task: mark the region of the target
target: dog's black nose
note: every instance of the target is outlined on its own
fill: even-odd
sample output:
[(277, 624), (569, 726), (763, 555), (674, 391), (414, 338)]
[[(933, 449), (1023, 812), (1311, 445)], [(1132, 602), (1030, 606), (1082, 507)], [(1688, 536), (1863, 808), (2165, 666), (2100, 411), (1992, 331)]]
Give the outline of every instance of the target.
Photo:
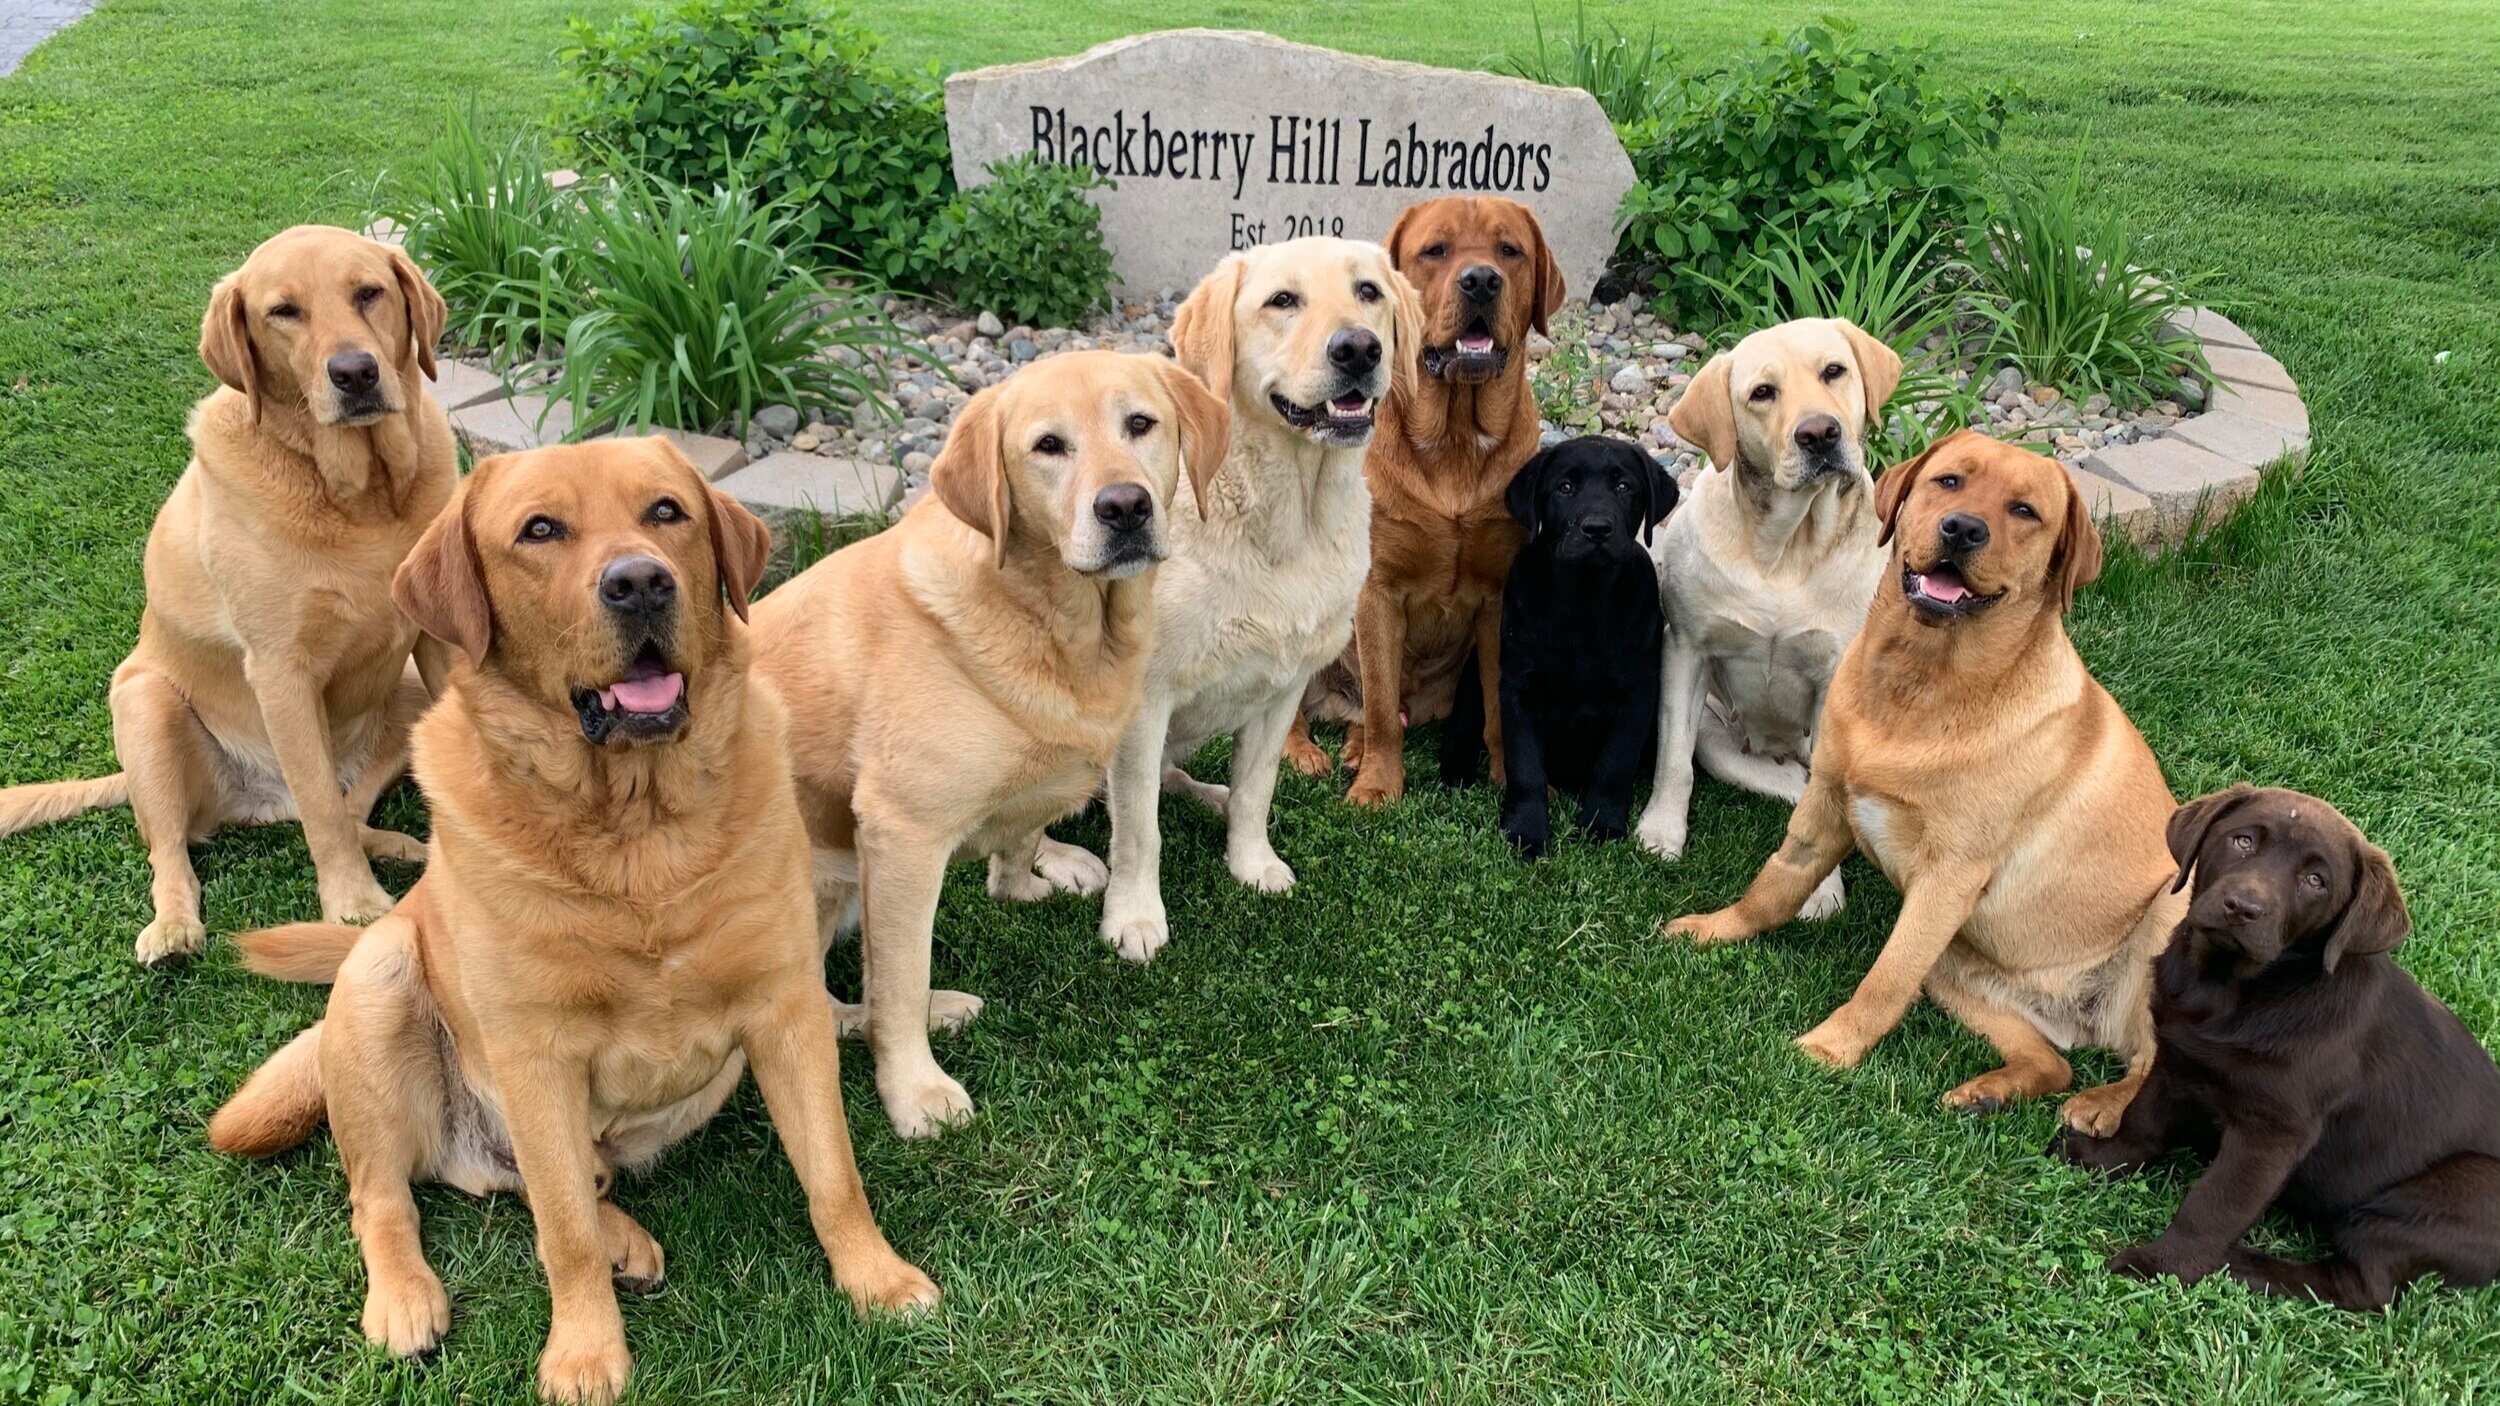
[(1498, 297), (1503, 287), (1503, 276), (1497, 268), (1489, 265), (1476, 265), (1463, 270), (1457, 280), (1457, 288), (1463, 298), (1474, 303), (1489, 302)]
[(633, 556), (612, 561), (602, 571), (599, 584), (600, 598), (610, 609), (623, 613), (653, 613), (673, 603), (677, 588), (673, 575), (665, 564), (649, 556)]
[(1839, 448), (1844, 427), (1837, 418), (1827, 414), (1815, 414), (1807, 417), (1798, 423), (1793, 433), (1794, 442), (1800, 450), (1810, 454), (1828, 452)]
[(367, 351), (330, 356), (325, 367), (328, 378), (339, 391), (350, 394), (370, 393), (379, 385), (380, 369), (376, 357)]
[(1096, 495), (1093, 508), (1097, 519), (1117, 533), (1133, 532), (1146, 526), (1152, 515), (1152, 500), (1145, 488), (1134, 483), (1122, 483), (1105, 488)]
[(2225, 913), (2236, 922), (2250, 922), (2267, 916), (2268, 906), (2260, 900), (2242, 892), (2231, 892), (2222, 896), (2221, 905)]
[(1970, 552), (1985, 546), (1990, 536), (1988, 525), (1983, 519), (1968, 513), (1956, 512), (1946, 516), (1938, 525), (1938, 533), (1943, 545), (1949, 550), (1957, 552)]
[(1384, 353), (1379, 337), (1368, 328), (1339, 329), (1329, 340), (1327, 352), (1331, 364), (1348, 376), (1367, 374), (1378, 366)]
[(1583, 535), (1593, 542), (1605, 543), (1613, 534), (1616, 525), (1611, 518), (1593, 518), (1582, 521), (1581, 528)]

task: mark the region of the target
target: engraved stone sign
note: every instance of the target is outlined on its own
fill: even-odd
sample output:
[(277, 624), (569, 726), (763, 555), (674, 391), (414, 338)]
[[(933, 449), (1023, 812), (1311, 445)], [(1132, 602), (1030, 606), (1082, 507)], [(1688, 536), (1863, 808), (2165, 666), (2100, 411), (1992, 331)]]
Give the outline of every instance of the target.
[(1093, 192), (1118, 275), (1132, 295), (1189, 288), (1230, 250), (1314, 234), (1380, 241), (1406, 205), (1447, 194), (1501, 194), (1534, 210), (1576, 296), (1587, 295), (1614, 249), (1617, 209), (1635, 174), (1608, 120), (1588, 93), (1510, 78), (1355, 56), (1251, 32), (1185, 28), (1118, 39), (1075, 56), (957, 73), (945, 82), (955, 177), (966, 186), (984, 182), (989, 163), (1020, 155), (1094, 167), (1117, 186)]

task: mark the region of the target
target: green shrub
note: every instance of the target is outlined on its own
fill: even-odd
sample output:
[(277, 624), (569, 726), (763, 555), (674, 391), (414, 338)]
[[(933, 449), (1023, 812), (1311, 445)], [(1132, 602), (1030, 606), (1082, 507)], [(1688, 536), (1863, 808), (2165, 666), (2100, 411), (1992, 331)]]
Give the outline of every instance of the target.
[(866, 347), (898, 347), (903, 338), (869, 301), (825, 287), (795, 253), (801, 221), (783, 205), (765, 205), (741, 186), (704, 194), (661, 180), (628, 176), (605, 198), (585, 201), (567, 218), (536, 273), (507, 280), (496, 296), (506, 315), (533, 323), (546, 356), (528, 370), (549, 372), (548, 397), (571, 402), (577, 431), (662, 426), (697, 432), (741, 431), (756, 410), (775, 403), (825, 415), (884, 389), (875, 359), (854, 354)]
[(1534, 17), (1536, 48), (1531, 55), (1502, 54), (1493, 63), (1494, 70), (1548, 86), (1577, 87), (1591, 94), (1618, 129), (1651, 117), (1673, 83), (1679, 57), (1674, 47), (1658, 42), (1654, 25), (1638, 45), (1611, 24), (1603, 40), (1590, 31), (1583, 3), (1575, 7), (1574, 34), (1549, 50), (1540, 16)]
[(2115, 214), (2091, 212), (2084, 203), (2080, 162), (2064, 184), (2022, 182), (2007, 190), (2000, 217), (1966, 235), (1993, 333), (1988, 346), (1990, 356), (2014, 363), (2028, 381), (2052, 385), (2077, 398), (2098, 392), (2129, 408), (2176, 393), (2178, 377), (2192, 372), (2209, 378), (2212, 370), (2196, 338), (2176, 328), (2176, 321), (2194, 302), (2202, 277), (2151, 270), (2143, 244)]
[(1072, 326), (1107, 301), (1113, 259), (1100, 233), (1100, 214), (1084, 193), (1111, 184), (1096, 171), (1021, 156), (990, 165), (991, 182), (956, 194), (934, 223), (925, 242), (927, 259), (959, 305), (996, 312), (1010, 321)]
[(1914, 216), (1947, 228), (1984, 219), (1988, 201), (1980, 162), (2001, 138), (2006, 95), (1950, 89), (1931, 76), (1935, 52), (1924, 45), (1879, 50), (1857, 44), (1850, 26), (1828, 21), (1765, 43), (1714, 72), (1677, 82), (1654, 116), (1624, 132), (1640, 179), (1623, 203), (1627, 225), (1619, 255), (1664, 263), (1655, 285), (1677, 312), (1708, 314), (1718, 302), (1713, 284), (1758, 261), (1787, 231), (1819, 262), (1862, 243), (1885, 241)]
[(673, 0), (663, 9), (630, 14), (603, 30), (576, 16), (558, 58), (570, 84), (555, 117), (562, 148), (588, 161), (618, 162), (670, 182), (699, 189), (742, 184), (789, 211), (794, 235), (822, 258), (896, 285), (919, 288), (930, 282), (921, 257), (924, 233), (953, 190), (943, 106), (934, 73), (900, 72), (877, 58), (879, 39), (842, 10), (816, 0)]
[(553, 232), (574, 202), (548, 186), (541, 144), (526, 132), (499, 148), (477, 133), (473, 110), (449, 109), (443, 131), (416, 165), (385, 176), (380, 212), (403, 227), (405, 247), (445, 299), (449, 309), (448, 333), (457, 344), (488, 347), (503, 361), (535, 353), (535, 324), (506, 316), (496, 297), (511, 279), (541, 272), (542, 250), (557, 241)]

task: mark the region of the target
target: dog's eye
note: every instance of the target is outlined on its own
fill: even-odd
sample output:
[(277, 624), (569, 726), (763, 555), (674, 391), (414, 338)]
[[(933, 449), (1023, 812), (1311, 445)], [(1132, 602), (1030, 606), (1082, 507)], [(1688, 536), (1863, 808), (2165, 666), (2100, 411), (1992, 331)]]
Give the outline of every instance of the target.
[(1142, 413), (1129, 415), (1125, 423), (1126, 430), (1131, 438), (1141, 437), (1149, 432), (1156, 426), (1157, 422), (1153, 417)]
[(1523, 252), (1519, 246), (1507, 241), (1502, 241), (1498, 246), (1499, 255), (1506, 259), (1515, 259), (1521, 256)]
[(1777, 395), (1777, 387), (1769, 383), (1755, 385), (1749, 394), (1749, 400), (1757, 404), (1766, 403), (1775, 399)]
[(1290, 290), (1280, 290), (1269, 298), (1266, 305), (1270, 308), (1280, 310), (1291, 310), (1299, 304), (1298, 296)]
[(1629, 494), (1632, 490), (1630, 480), (1619, 478), (1613, 482), (1613, 491), (1618, 494)]
[(293, 319), (300, 316), (300, 309), (292, 303), (282, 303), (269, 308), (266, 315), (272, 319)]
[(2304, 872), (2301, 876), (2301, 881), (2307, 888), (2317, 891), (2322, 891), (2327, 887), (2326, 880), (2323, 874), (2315, 870)]
[(1957, 491), (1963, 484), (1962, 476), (1955, 474), (1943, 474), (1934, 479), (1938, 486), (1948, 491)]
[(1360, 281), (1355, 286), (1355, 291), (1359, 299), (1366, 303), (1374, 303), (1379, 301), (1383, 295), (1380, 286), (1376, 283), (1368, 281)]
[(1446, 243), (1434, 243), (1424, 248), (1419, 255), (1423, 258), (1437, 260), (1445, 257), (1448, 251)]
[(355, 306), (360, 309), (368, 307), (382, 296), (383, 290), (379, 285), (368, 285), (358, 289), (354, 295)]
[(1040, 455), (1056, 457), (1068, 453), (1068, 446), (1062, 437), (1054, 434), (1047, 434), (1040, 437), (1033, 445), (1033, 452)]
[(2253, 836), (2243, 833), (2229, 837), (2229, 842), (2234, 851), (2243, 854), (2253, 851), (2255, 844)]
[(686, 515), (681, 505), (672, 498), (663, 497), (652, 504), (646, 515), (647, 520), (654, 523), (673, 523), (683, 521)]
[(1821, 374), (1821, 379), (1826, 383), (1833, 383), (1845, 376), (1847, 372), (1846, 366), (1837, 362), (1826, 365)]
[(2029, 503), (2017, 501), (2010, 505), (2010, 510), (2015, 516), (2034, 521), (2039, 521), (2039, 514)]
[(1577, 479), (1567, 477), (1559, 483), (1557, 490), (1560, 494), (1567, 496), (1576, 494), (1580, 485)]
[(564, 527), (552, 518), (542, 515), (530, 517), (523, 525), (518, 539), (523, 542), (549, 542), (561, 539), (565, 533)]

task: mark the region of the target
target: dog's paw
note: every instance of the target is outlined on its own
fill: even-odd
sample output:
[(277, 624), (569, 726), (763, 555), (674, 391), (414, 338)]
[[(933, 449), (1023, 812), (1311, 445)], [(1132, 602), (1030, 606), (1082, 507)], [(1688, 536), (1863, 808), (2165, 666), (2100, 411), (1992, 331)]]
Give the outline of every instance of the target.
[(983, 998), (964, 992), (943, 989), (930, 991), (928, 1026), (930, 1032), (944, 1034), (960, 1033), (978, 1018), (985, 1006)]
[(363, 1306), (360, 1326), (365, 1338), (401, 1358), (421, 1358), (435, 1351), (449, 1328), (451, 1315), (448, 1297), (439, 1280), (428, 1271), (420, 1277), (412, 1277), (387, 1287), (377, 1282), (369, 1290)]
[(631, 1375), (632, 1359), (620, 1331), (598, 1335), (582, 1334), (580, 1342), (561, 1332), (552, 1335), (537, 1367), (537, 1388), (542, 1401), (570, 1406), (609, 1406), (621, 1396)]
[(878, 1081), (880, 1097), (897, 1135), (905, 1139), (932, 1139), (950, 1127), (970, 1121), (975, 1105), (959, 1083), (932, 1064), (924, 1072), (889, 1081), (881, 1072)]
[(1226, 815), (1229, 802), (1229, 787), (1223, 784), (1200, 781), (1183, 773), (1167, 777), (1165, 792), (1188, 797), (1220, 817)]
[(1141, 964), (1149, 962), (1168, 943), (1170, 936), (1167, 922), (1161, 911), (1150, 913), (1139, 913), (1114, 920), (1107, 916), (1100, 930), (1101, 938), (1124, 960)]
[(2162, 1238), (2123, 1250), (2109, 1259), (2103, 1267), (2107, 1273), (2140, 1279), (2171, 1277), (2189, 1285), (2197, 1282), (2219, 1267), (2219, 1263), (2199, 1263)]
[(397, 900), (367, 873), (333, 886), (324, 884), (321, 905), (324, 922), (365, 925), (389, 913)]
[(661, 1246), (638, 1222), (611, 1204), (601, 1203), (602, 1228), (610, 1258), (613, 1282), (619, 1289), (638, 1294), (654, 1293), (665, 1280), (665, 1256)]
[(2112, 1083), (2082, 1091), (2068, 1099), (2061, 1112), (2063, 1124), (2079, 1133), (2096, 1138), (2107, 1138), (2116, 1133), (2135, 1092), (2135, 1086)]
[(1261, 893), (1273, 895), (1288, 892), (1296, 882), (1296, 874), (1272, 849), (1262, 845), (1254, 852), (1235, 857), (1228, 856), (1228, 869), (1239, 882)]
[(1663, 936), (1684, 938), (1697, 947), (1708, 947), (1742, 941), (1752, 936), (1728, 909), (1703, 914), (1688, 914), (1670, 920), (1663, 928)]
[(1346, 800), (1354, 806), (1367, 809), (1383, 807), (1402, 799), (1404, 780), (1402, 776), (1394, 779), (1359, 776), (1347, 793)]
[(161, 915), (143, 929), (136, 940), (135, 953), (138, 962), (148, 966), (177, 965), (200, 953), (206, 945), (207, 935), (204, 925), (194, 916)]
[(2021, 1082), (2009, 1069), (1999, 1069), (1972, 1079), (1946, 1092), (1941, 1099), (1943, 1105), (1956, 1111), (1975, 1116), (1993, 1115), (2009, 1107), (2026, 1095)]
[(1051, 883), (1036, 872), (1017, 868), (1001, 857), (992, 856), (985, 886), (990, 896), (997, 901), (1032, 903), (1047, 899), (1056, 892)]
[(1643, 814), (1635, 833), (1642, 848), (1664, 860), (1673, 861), (1679, 859), (1687, 841), (1687, 822), (1683, 816), (1654, 809)]
[(1055, 890), (1090, 896), (1102, 893), (1109, 881), (1109, 868), (1103, 860), (1082, 847), (1045, 838), (1039, 852), (1035, 871)]
[(428, 856), (426, 843), (400, 832), (368, 827), (360, 832), (363, 850), (372, 858), (410, 865), (424, 865)]
[(1537, 861), (1551, 850), (1550, 826), (1542, 819), (1531, 822), (1521, 821), (1505, 824), (1502, 831), (1522, 861)]
[(853, 1003), (832, 999), (831, 1004), (835, 1020), (838, 1039), (864, 1038), (868, 1029), (868, 1008), (865, 1002)]
[(1318, 778), (1330, 775), (1336, 768), (1335, 760), (1315, 743), (1305, 738), (1296, 737), (1288, 739), (1284, 751), (1285, 762), (1304, 777)]
[(1808, 1057), (1818, 1063), (1836, 1069), (1853, 1068), (1863, 1060), (1872, 1043), (1835, 1016), (1795, 1040), (1798, 1048)]
[(849, 1298), (856, 1314), (864, 1318), (880, 1313), (913, 1316), (932, 1310), (941, 1299), (940, 1290), (926, 1274), (889, 1250), (857, 1256), (868, 1263), (835, 1267), (835, 1280)]
[(1807, 921), (1821, 921), (1837, 914), (1844, 906), (1845, 894), (1840, 873), (1836, 870), (1817, 885), (1800, 907), (1799, 917)]

